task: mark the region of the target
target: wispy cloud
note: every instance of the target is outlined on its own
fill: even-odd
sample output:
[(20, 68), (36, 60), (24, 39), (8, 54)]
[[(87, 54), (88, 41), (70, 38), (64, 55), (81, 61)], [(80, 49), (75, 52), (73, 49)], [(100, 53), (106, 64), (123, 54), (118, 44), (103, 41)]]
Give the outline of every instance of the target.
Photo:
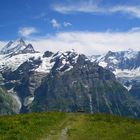
[(134, 30), (134, 28), (126, 32), (112, 32), (106, 31), (108, 32), (62, 32), (58, 33), (55, 35), (51, 35), (46, 37), (36, 38), (27, 41), (31, 42), (34, 45), (37, 50), (42, 51), (50, 50), (54, 52), (61, 50), (65, 51), (71, 49), (75, 49), (77, 52), (87, 54), (85, 55), (99, 54), (104, 53), (110, 50), (113, 51), (127, 50), (127, 49), (131, 48), (135, 50), (140, 50), (140, 40), (139, 38), (140, 34), (140, 30)]
[(70, 5), (64, 4), (56, 4), (52, 6), (52, 9), (60, 13), (65, 14), (69, 14), (77, 12), (90, 13), (104, 12), (104, 9), (100, 8), (94, 3), (94, 4), (90, 2), (86, 1), (88, 2), (77, 3), (69, 4)]
[(33, 34), (33, 33), (37, 33), (37, 29), (33, 27), (22, 27), (24, 28), (20, 28), (18, 32), (19, 35), (23, 37), (27, 37)]
[(116, 6), (111, 8), (110, 7), (109, 12), (115, 13), (116, 12), (120, 12), (128, 14), (134, 17), (140, 18), (140, 6)]
[(51, 23), (53, 28), (55, 29), (59, 29), (63, 27), (68, 27), (73, 25), (69, 22), (65, 21), (62, 23), (61, 23), (55, 19), (53, 19), (49, 22)]
[(132, 33), (136, 32), (140, 32), (140, 27), (134, 27), (128, 31), (131, 33), (132, 31)]
[(66, 22), (63, 23), (64, 27), (72, 26), (73, 25), (69, 22), (64, 21)]
[(53, 28), (57, 29), (61, 28), (61, 24), (55, 19), (52, 19), (50, 23), (51, 23)]
[(100, 5), (99, 7), (98, 3), (96, 3), (92, 1), (87, 0), (86, 2), (84, 1), (78, 3), (64, 4), (56, 4), (52, 6), (52, 8), (53, 10), (63, 14), (70, 14), (80, 12), (84, 13), (101, 14), (106, 14), (115, 13), (119, 12), (124, 14), (124, 13), (132, 16), (138, 18), (140, 18), (140, 5), (132, 5), (134, 6), (127, 5), (114, 5), (106, 6)]

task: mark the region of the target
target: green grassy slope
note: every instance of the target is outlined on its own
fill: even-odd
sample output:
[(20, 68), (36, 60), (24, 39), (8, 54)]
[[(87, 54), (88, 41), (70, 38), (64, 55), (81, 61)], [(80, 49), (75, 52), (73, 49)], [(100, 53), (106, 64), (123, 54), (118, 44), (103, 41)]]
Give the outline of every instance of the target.
[(140, 140), (140, 121), (123, 118), (109, 115), (101, 114), (97, 114), (93, 115), (87, 114), (61, 113), (57, 113), (53, 112), (55, 113), (36, 113), (21, 115), (10, 116), (6, 116), (0, 117), (0, 140)]

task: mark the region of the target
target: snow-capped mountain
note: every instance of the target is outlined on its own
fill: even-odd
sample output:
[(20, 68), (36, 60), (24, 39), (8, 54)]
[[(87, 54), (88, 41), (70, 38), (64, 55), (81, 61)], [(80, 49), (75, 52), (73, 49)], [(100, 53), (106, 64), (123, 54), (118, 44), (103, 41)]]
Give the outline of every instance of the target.
[[(106, 60), (101, 56), (96, 56), (92, 57), (92, 61), (87, 58), (84, 54), (79, 54), (72, 50), (64, 52), (63, 51), (59, 51), (55, 53), (48, 51), (42, 53), (36, 52), (31, 44), (28, 45), (21, 39), (14, 42), (10, 42), (1, 50), (0, 59), (0, 87), (6, 91), (1, 93), (3, 95), (2, 97), (3, 103), (4, 111), (2, 114), (10, 113), (11, 111), (15, 113), (21, 113), (37, 111), (60, 111), (73, 112), (82, 111), (91, 113), (98, 112), (102, 112), (121, 115), (127, 115), (135, 117), (140, 117), (140, 105), (133, 98), (130, 94), (116, 79), (114, 74), (108, 70), (103, 68), (96, 64), (98, 59), (98, 62), (108, 63), (100, 60)], [(9, 99), (5, 100), (5, 94), (6, 93)], [(10, 109), (10, 104), (11, 106), (12, 109)], [(6, 109), (7, 106), (8, 112)]]
[(24, 40), (22, 39), (18, 39), (15, 41), (9, 41), (9, 43), (3, 47), (0, 51), (0, 70), (1, 72), (8, 71), (14, 71), (22, 64), (27, 61), (31, 58), (33, 57), (36, 58), (40, 57), (42, 54), (38, 53), (40, 52), (35, 51), (32, 45), (30, 44), (26, 44)]
[(136, 69), (140, 67), (140, 52), (134, 51), (131, 49), (127, 50), (129, 51), (112, 52), (110, 51), (106, 54), (102, 56), (98, 56), (100, 57), (96, 58), (96, 62), (98, 62), (100, 66), (110, 69), (111, 71), (115, 71), (117, 69), (125, 70), (126, 69), (133, 70), (131, 69)]
[(135, 82), (140, 82), (140, 52), (138, 51), (133, 51), (132, 49), (128, 49), (130, 50), (117, 52), (112, 52), (110, 51), (106, 54), (96, 57), (96, 59), (90, 59), (95, 62), (104, 68), (108, 69), (113, 72), (121, 83), (129, 90), (131, 89)]
[[(56, 70), (62, 73), (68, 71), (70, 71), (76, 63), (78, 58), (79, 54), (74, 51), (74, 50), (67, 51), (65, 52), (59, 51), (56, 53), (52, 53), (54, 52), (47, 51), (43, 53), (36, 52), (31, 44), (26, 45), (26, 43), (21, 39), (19, 41), (19, 39), (14, 42), (10, 42), (3, 48), (2, 48), (0, 56), (0, 84), (1, 86), (6, 85), (6, 87), (12, 84), (18, 85), (17, 84), (17, 79), (23, 74), (27, 75), (28, 71), (29, 72), (39, 73), (33, 76), (37, 78), (37, 81), (35, 81), (35, 85), (31, 83), (33, 82), (29, 83), (33, 86), (30, 87), (30, 95), (24, 99), (20, 99), (16, 92), (15, 93), (13, 87), (8, 88), (8, 92), (13, 95), (13, 97), (18, 101), (15, 101), (19, 103), (19, 110), (21, 107), (21, 103), (25, 106), (27, 106), (32, 103), (32, 102), (34, 98), (34, 94), (33, 87), (35, 88), (39, 87), (43, 78), (52, 71)], [(26, 65), (28, 65), (28, 69), (27, 70)], [(16, 74), (16, 75), (13, 74), (17, 73)]]
[[(45, 73), (49, 73), (50, 71), (53, 67), (54, 66), (57, 70), (62, 71), (67, 71), (71, 69), (76, 62), (78, 57), (78, 53), (77, 53), (73, 50), (72, 50), (64, 52), (60, 51), (59, 51), (56, 53), (54, 53), (47, 51), (43, 54), (44, 53), (34, 52), (34, 53), (29, 51), (25, 53), (23, 51), (18, 54), (12, 56), (8, 54), (0, 55), (0, 72), (10, 71), (14, 71), (18, 69), (19, 67), (19, 66), (28, 61), (32, 62), (35, 61), (39, 60), (40, 62), (40, 64), (36, 66), (33, 70), (34, 71)], [(27, 48), (29, 46), (28, 44)]]
[(7, 55), (13, 55), (22, 54), (25, 53), (23, 54), (28, 53), (35, 53), (35, 51), (32, 45), (30, 44), (26, 45), (26, 43), (22, 40), (24, 39), (18, 39), (15, 41), (9, 41), (9, 43), (1, 49), (0, 54), (2, 55), (6, 54)]

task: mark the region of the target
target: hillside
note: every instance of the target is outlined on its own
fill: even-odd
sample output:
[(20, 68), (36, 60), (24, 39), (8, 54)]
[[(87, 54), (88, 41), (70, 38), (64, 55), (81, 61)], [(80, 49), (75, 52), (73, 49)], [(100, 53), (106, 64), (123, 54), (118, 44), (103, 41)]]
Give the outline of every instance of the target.
[(0, 117), (0, 140), (139, 140), (140, 138), (140, 121), (113, 116), (109, 115), (101, 114), (95, 114), (95, 115), (76, 113), (78, 114), (70, 113), (57, 113), (53, 112), (55, 113), (36, 113), (23, 115), (7, 116)]

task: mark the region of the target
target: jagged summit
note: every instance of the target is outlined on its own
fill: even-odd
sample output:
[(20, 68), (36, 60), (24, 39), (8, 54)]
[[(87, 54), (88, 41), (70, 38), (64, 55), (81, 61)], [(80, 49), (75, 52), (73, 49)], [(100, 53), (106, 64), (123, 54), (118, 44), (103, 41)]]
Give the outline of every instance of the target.
[[(93, 55), (91, 59), (93, 61), (104, 68), (109, 70), (113, 72), (116, 76), (119, 81), (122, 85), (129, 90), (133, 89), (134, 86), (137, 86), (137, 83), (140, 83), (140, 51), (138, 51), (134, 50), (130, 48), (124, 51), (120, 51), (116, 52), (109, 51), (105, 54), (100, 56), (99, 55), (96, 59)], [(139, 94), (139, 91), (138, 92)]]
[(140, 52), (138, 51), (136, 51), (132, 49), (129, 49), (125, 51), (120, 51), (116, 52), (108, 51), (106, 54), (102, 55), (95, 59), (93, 60), (95, 61), (101, 66), (105, 68), (107, 68), (111, 70), (112, 71), (116, 71), (116, 69), (126, 70), (124, 69), (130, 70), (135, 69), (140, 67), (140, 61), (139, 63), (140, 56)]
[(14, 55), (24, 53), (24, 54), (27, 53), (35, 53), (35, 51), (32, 45), (30, 44), (27, 45), (24, 40), (20, 38), (20, 39), (15, 40), (17, 41), (9, 41), (9, 43), (1, 49), (0, 54), (3, 55), (3, 54)]

